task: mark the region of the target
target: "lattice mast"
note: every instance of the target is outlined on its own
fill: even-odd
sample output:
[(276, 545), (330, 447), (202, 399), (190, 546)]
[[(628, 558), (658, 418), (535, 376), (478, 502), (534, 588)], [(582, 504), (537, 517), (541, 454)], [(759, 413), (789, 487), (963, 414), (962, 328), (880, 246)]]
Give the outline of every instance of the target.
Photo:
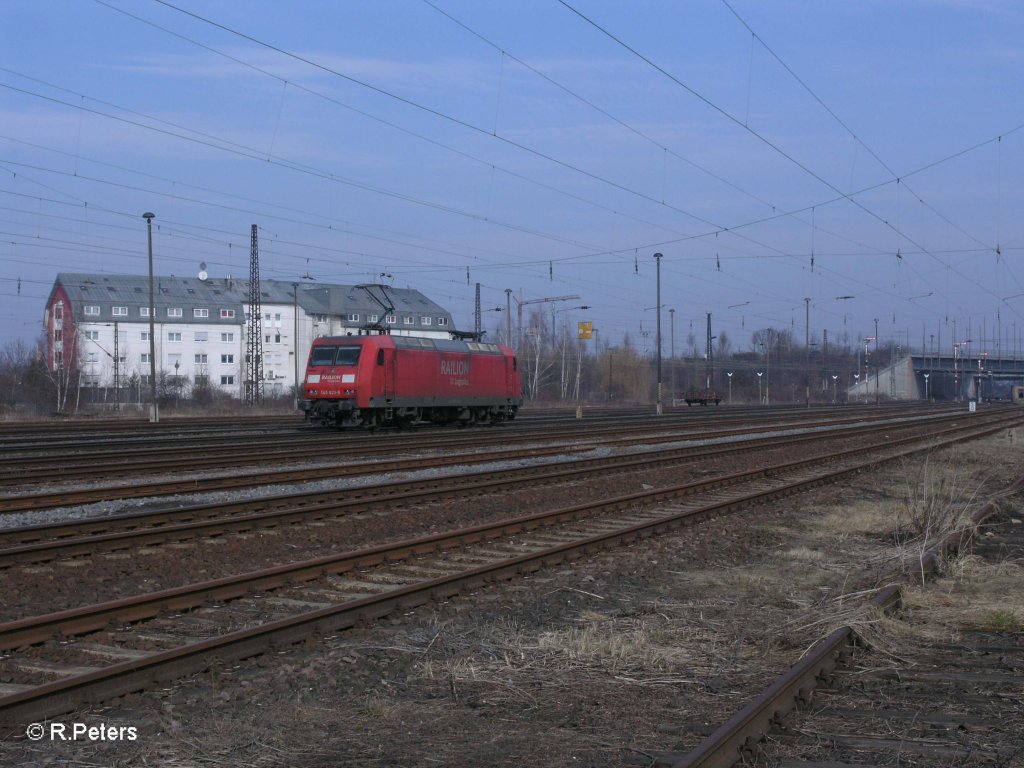
[(481, 298), (481, 285), (478, 281), (475, 286), (475, 301), (474, 324), (474, 332), (477, 339), (479, 340), (482, 335), (482, 321)]
[(258, 235), (257, 225), (253, 224), (251, 228), (251, 244), (249, 290), (249, 316), (247, 340), (245, 389), (245, 400), (247, 405), (252, 406), (262, 403), (263, 397), (262, 336), (262, 323), (261, 294), (259, 274)]

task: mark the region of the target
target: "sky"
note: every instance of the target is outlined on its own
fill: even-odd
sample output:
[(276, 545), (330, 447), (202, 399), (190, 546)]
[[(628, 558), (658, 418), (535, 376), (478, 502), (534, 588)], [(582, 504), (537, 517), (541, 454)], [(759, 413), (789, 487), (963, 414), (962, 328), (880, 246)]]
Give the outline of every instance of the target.
[(162, 274), (248, 277), (251, 225), (258, 225), (261, 278), (305, 282), (378, 283), (417, 288), (453, 313), (458, 329), (472, 329), (476, 284), (492, 338), (511, 290), (527, 318), (538, 309), (561, 325), (591, 320), (600, 344), (630, 344), (653, 355), (660, 313), (663, 352), (703, 348), (707, 315), (734, 352), (752, 351), (754, 331), (768, 327), (791, 331), (797, 342), (861, 344), (868, 335), (921, 351), (967, 342), (970, 353), (1024, 354), (1024, 82), (1024, 6), (1014, 0), (686, 0), (516, 0), (347, 0), (283, 3), (264, 0), (0, 0), (0, 344), (38, 338), (47, 296), (59, 271), (146, 274), (146, 211), (153, 212), (155, 272)]

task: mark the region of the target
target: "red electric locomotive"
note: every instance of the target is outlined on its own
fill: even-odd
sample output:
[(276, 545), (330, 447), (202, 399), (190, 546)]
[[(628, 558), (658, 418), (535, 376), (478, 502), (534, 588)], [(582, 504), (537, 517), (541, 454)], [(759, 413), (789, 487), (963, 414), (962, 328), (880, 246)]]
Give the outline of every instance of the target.
[(302, 407), (309, 421), (323, 425), (376, 427), (381, 426), (408, 426), (418, 422), (467, 425), (475, 423), (494, 423), (514, 418), (522, 402), (520, 377), (516, 358), (511, 348), (491, 343), (406, 336), (374, 335), (365, 336), (323, 337), (314, 340), (306, 368)]

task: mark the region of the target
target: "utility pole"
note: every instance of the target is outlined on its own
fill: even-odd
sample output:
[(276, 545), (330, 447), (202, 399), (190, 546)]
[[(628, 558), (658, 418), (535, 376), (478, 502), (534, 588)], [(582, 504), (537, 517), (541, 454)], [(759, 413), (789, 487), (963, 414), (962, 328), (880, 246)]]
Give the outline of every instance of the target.
[(809, 307), (811, 299), (808, 297), (804, 297), (805, 305), (805, 398), (806, 408), (810, 407), (809, 385), (810, 379), (810, 336), (809, 313)]
[(250, 311), (247, 342), (246, 369), (246, 404), (251, 407), (262, 403), (263, 397), (262, 339), (262, 315), (259, 270), (258, 237), (258, 227), (254, 223), (251, 228), (251, 243), (249, 293), (248, 303)]
[(113, 324), (114, 328), (114, 339), (113, 348), (114, 352), (113, 359), (114, 375), (115, 397), (115, 411), (120, 411), (120, 367), (119, 344), (119, 330), (118, 321), (115, 320)]
[(297, 297), (298, 282), (293, 282), (293, 318), (294, 322), (293, 335), (293, 352), (294, 374), (294, 408), (298, 411), (299, 405), (301, 384), (299, 377), (299, 356), (300, 352), (299, 333), (299, 323)]
[(879, 370), (878, 347), (878, 318), (874, 318), (875, 332), (875, 382), (876, 388), (875, 392), (876, 398), (876, 405), (879, 404)]
[(152, 219), (156, 216), (151, 212), (145, 212), (142, 217), (147, 220), (148, 250), (149, 298), (149, 336), (150, 358), (150, 389), (151, 397), (150, 422), (159, 422), (159, 412), (156, 394), (155, 328), (154, 318), (155, 312), (152, 241)]
[(505, 328), (506, 346), (510, 347), (512, 346), (511, 335), (511, 299), (512, 289), (507, 288), (505, 289), (506, 297), (506, 305)]
[(711, 320), (712, 315), (709, 311), (706, 315), (706, 354), (707, 362), (706, 385), (706, 395), (711, 393), (713, 381), (713, 340)]
[(481, 285), (478, 281), (475, 285), (474, 327), (474, 333), (477, 340), (481, 339), (482, 329), (481, 300)]
[(660, 278), (660, 261), (664, 256), (660, 253), (655, 253), (654, 258), (656, 262), (656, 310), (657, 314), (656, 333), (657, 386), (657, 391), (656, 412), (659, 416), (663, 414), (662, 387), (662, 360), (661, 353), (662, 349), (661, 338), (661, 301)]
[(676, 372), (674, 330), (675, 325), (674, 321), (675, 309), (670, 307), (669, 311), (670, 315), (670, 369), (671, 373), (670, 378), (670, 390), (672, 394), (673, 404), (676, 392), (676, 380), (675, 376)]

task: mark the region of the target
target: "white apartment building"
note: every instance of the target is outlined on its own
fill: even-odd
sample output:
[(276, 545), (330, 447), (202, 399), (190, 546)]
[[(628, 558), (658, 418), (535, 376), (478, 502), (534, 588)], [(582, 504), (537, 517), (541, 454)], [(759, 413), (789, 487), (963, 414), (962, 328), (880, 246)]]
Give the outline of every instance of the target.
[[(267, 280), (260, 282), (260, 329), (264, 394), (287, 395), (301, 376), (312, 340), (320, 336), (387, 332), (449, 339), (455, 331), (450, 313), (414, 289), (398, 289), (385, 286), (355, 286)], [(149, 385), (150, 324), (149, 281), (147, 276), (59, 273), (47, 301), (44, 320), (48, 342), (48, 364), (53, 370), (66, 366), (79, 371), (81, 386), (113, 387), (118, 379), (122, 389), (134, 384), (141, 394)], [(158, 382), (188, 391), (197, 383), (204, 383), (238, 398), (245, 392), (246, 360), (250, 319), (248, 279), (212, 278), (203, 273), (198, 277), (154, 276), (153, 324)]]

